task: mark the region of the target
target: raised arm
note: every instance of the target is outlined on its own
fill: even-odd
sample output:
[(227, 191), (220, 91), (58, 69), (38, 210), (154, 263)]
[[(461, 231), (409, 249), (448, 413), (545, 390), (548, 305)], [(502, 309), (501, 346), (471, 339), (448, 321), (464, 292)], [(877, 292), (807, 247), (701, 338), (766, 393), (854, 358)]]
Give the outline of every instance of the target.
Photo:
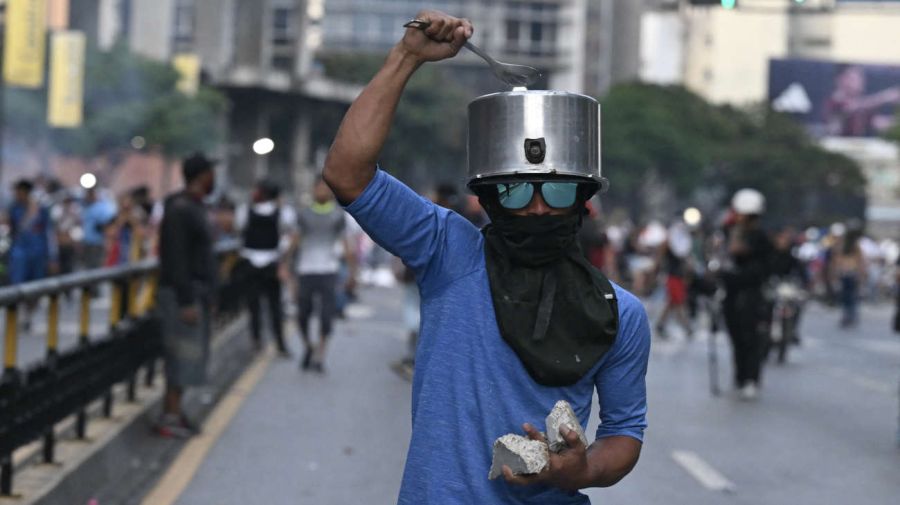
[(416, 17), (431, 24), (426, 30), (408, 28), (402, 39), (390, 52), (385, 63), (348, 110), (337, 133), (325, 163), (323, 177), (341, 203), (348, 204), (354, 201), (364, 190), (373, 177), (377, 159), (389, 133), (397, 105), (408, 80), (420, 65), (429, 61), (438, 61), (455, 56), (468, 38), (472, 35), (473, 28), (468, 20), (456, 18), (434, 11), (422, 11)]

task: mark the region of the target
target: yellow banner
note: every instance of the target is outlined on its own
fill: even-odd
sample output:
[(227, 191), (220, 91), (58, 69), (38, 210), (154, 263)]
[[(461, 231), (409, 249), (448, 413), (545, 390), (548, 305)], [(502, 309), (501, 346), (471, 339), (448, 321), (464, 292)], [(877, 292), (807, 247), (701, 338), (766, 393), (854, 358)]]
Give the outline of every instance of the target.
[(47, 119), (50, 126), (60, 128), (74, 128), (82, 125), (83, 115), (83, 104), (85, 57), (85, 50), (86, 42), (85, 35), (79, 31), (61, 31), (53, 34), (51, 41), (51, 55), (48, 98), (48, 114)]
[(37, 88), (43, 85), (44, 76), (45, 40), (47, 15), (46, 0), (8, 0), (6, 11), (6, 30), (4, 50), (4, 62), (3, 73), (5, 82), (10, 85), (31, 88)]
[(183, 93), (190, 96), (195, 95), (199, 89), (201, 64), (199, 55), (190, 53), (175, 54), (172, 63), (179, 75), (179, 79), (175, 87)]

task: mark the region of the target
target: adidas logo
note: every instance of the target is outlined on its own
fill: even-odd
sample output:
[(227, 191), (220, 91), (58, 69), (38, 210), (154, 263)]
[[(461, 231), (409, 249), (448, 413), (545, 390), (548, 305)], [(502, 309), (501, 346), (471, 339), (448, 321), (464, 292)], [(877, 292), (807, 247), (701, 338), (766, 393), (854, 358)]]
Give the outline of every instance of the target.
[(804, 87), (800, 83), (794, 82), (779, 96), (773, 100), (772, 105), (776, 111), (785, 113), (802, 114), (808, 114), (812, 109), (812, 103)]

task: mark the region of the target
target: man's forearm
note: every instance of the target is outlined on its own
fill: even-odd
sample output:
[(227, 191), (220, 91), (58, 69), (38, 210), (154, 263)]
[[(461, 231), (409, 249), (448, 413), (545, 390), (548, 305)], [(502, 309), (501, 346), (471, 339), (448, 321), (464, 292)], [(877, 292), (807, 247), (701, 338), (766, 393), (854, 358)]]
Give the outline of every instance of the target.
[(410, 77), (421, 64), (420, 60), (406, 52), (398, 44), (389, 54), (383, 66), (351, 106), (342, 122), (326, 160), (323, 175), (325, 180), (342, 203), (350, 203), (358, 197), (372, 179), (377, 158), (388, 136), (398, 102)]
[(597, 487), (608, 487), (617, 483), (633, 469), (638, 460), (642, 444), (635, 439), (627, 436), (616, 436), (596, 440), (587, 450), (588, 468), (588, 473), (585, 477), (585, 484), (580, 488)]

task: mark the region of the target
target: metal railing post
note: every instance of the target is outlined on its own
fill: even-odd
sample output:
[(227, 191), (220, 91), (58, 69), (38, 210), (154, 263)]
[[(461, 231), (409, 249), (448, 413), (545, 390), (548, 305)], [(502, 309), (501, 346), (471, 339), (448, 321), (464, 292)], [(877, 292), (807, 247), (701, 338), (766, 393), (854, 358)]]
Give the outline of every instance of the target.
[[(52, 294), (49, 299), (47, 337), (47, 347), (48, 365), (54, 372), (57, 364), (56, 360), (58, 352), (59, 326), (59, 294)], [(43, 439), (43, 459), (44, 463), (53, 463), (55, 456), (55, 433), (54, 426), (50, 425), (45, 431)]]
[[(145, 314), (153, 308), (155, 301), (156, 293), (158, 285), (158, 277), (152, 274), (144, 283), (143, 289), (141, 293), (141, 298), (139, 302), (141, 313)], [(155, 377), (156, 359), (151, 359), (147, 364), (145, 379), (145, 387), (153, 387)]]
[(47, 351), (48, 357), (53, 358), (57, 355), (59, 338), (59, 294), (50, 295), (49, 301), (48, 314), (47, 341)]
[(158, 285), (158, 280), (156, 275), (151, 275), (143, 284), (143, 288), (141, 291), (140, 299), (138, 303), (141, 314), (145, 314), (153, 308), (155, 301), (156, 293)]
[(79, 332), (79, 342), (82, 344), (88, 344), (90, 337), (90, 323), (91, 315), (90, 311), (91, 293), (89, 288), (83, 288), (80, 303)]
[(109, 318), (110, 329), (114, 330), (122, 318), (122, 302), (123, 292), (120, 282), (113, 281), (111, 285), (111, 302)]
[(141, 284), (140, 280), (136, 277), (129, 279), (127, 301), (127, 312), (129, 317), (134, 318), (140, 317), (143, 314), (142, 309), (139, 304), (139, 295)]
[[(138, 319), (141, 315), (139, 310), (138, 303), (139, 280), (137, 276), (132, 276), (128, 281), (128, 290), (126, 298), (126, 306), (128, 317), (133, 321)], [(136, 401), (137, 372), (137, 368), (130, 374), (127, 386), (127, 401), (132, 402)]]
[[(120, 322), (122, 317), (123, 299), (123, 293), (122, 284), (118, 281), (111, 282), (111, 302), (109, 318), (110, 327), (110, 331), (114, 331)], [(112, 385), (109, 390), (104, 394), (102, 411), (105, 418), (112, 418), (113, 396)]]
[[(79, 341), (80, 345), (85, 346), (89, 344), (90, 334), (90, 321), (91, 315), (90, 311), (91, 293), (90, 288), (86, 287), (82, 289), (80, 304), (79, 331)], [(75, 427), (76, 435), (79, 439), (86, 439), (86, 427), (87, 421), (86, 406), (83, 406), (77, 411)]]
[(13, 473), (12, 454), (4, 454), (0, 459), (0, 496), (12, 496), (12, 481)]
[(4, 375), (8, 376), (16, 373), (17, 355), (18, 305), (11, 305), (6, 307), (6, 315), (4, 339)]

